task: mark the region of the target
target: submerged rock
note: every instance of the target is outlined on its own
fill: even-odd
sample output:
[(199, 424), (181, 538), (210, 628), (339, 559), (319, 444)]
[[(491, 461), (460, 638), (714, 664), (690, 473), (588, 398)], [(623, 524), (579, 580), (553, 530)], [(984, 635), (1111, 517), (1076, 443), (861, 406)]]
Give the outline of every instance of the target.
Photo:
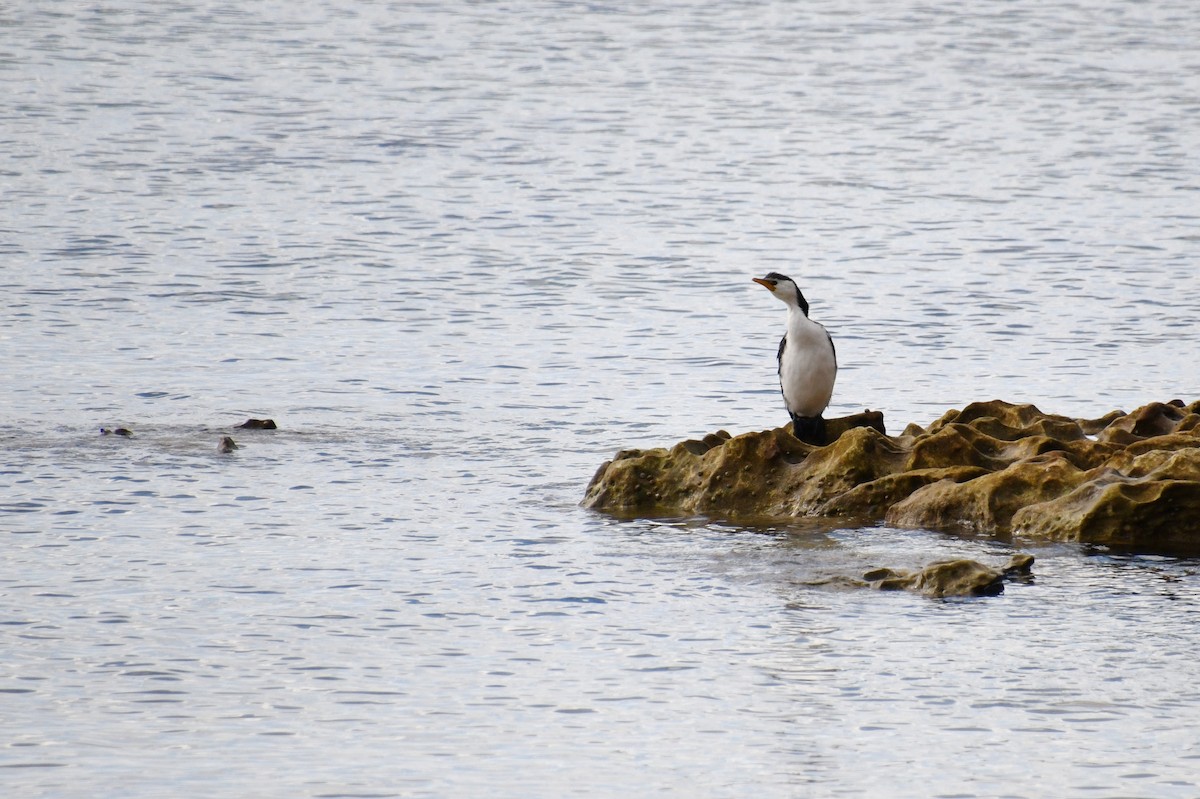
[(1012, 557), (1006, 566), (999, 569), (990, 567), (975, 560), (965, 559), (937, 561), (915, 572), (901, 571), (886, 568), (869, 571), (863, 575), (864, 582), (871, 587), (882, 590), (911, 590), (934, 598), (984, 596), (994, 596), (1003, 592), (1005, 578), (1026, 577), (1030, 574), (1034, 559), (1032, 555), (1021, 553)]
[(786, 427), (732, 436), (723, 431), (667, 449), (624, 451), (600, 467), (587, 489), (584, 506), (624, 514), (660, 515), (847, 516), (907, 527), (948, 527), (1042, 539), (1102, 544), (1153, 552), (1200, 551), (1200, 402), (1153, 403), (1128, 414), (1115, 411), (1092, 421), (1047, 414), (1032, 406), (992, 400), (949, 411), (926, 428), (910, 425), (898, 436), (885, 435), (882, 414), (873, 412), (827, 421), (831, 444), (820, 448), (798, 441)]

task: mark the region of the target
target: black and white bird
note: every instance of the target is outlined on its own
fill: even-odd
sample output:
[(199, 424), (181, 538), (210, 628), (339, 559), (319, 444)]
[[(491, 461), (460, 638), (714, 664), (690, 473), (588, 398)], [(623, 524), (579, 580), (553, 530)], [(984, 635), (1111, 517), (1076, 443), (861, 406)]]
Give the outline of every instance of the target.
[(837, 373), (836, 351), (831, 337), (824, 327), (808, 317), (809, 305), (796, 283), (791, 278), (772, 271), (764, 277), (752, 279), (766, 288), (788, 307), (787, 327), (778, 349), (778, 373), (785, 405), (793, 423), (793, 434), (808, 444), (826, 445), (825, 421), (822, 414), (830, 402)]

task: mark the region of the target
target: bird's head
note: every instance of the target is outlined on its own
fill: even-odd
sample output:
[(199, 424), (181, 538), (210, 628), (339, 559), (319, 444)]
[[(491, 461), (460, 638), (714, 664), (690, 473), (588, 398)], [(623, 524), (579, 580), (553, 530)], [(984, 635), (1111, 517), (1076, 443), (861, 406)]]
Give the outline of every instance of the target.
[(797, 285), (791, 278), (776, 272), (772, 272), (761, 278), (753, 278), (753, 281), (767, 288), (772, 294), (790, 307), (799, 308), (807, 317), (809, 309), (809, 305)]

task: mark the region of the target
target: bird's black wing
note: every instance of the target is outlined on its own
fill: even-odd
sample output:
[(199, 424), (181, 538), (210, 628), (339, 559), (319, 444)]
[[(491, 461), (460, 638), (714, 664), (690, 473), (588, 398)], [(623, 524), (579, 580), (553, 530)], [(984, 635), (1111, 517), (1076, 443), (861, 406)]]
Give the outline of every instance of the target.
[(778, 350), (777, 355), (777, 360), (779, 364), (779, 370), (781, 370), (782, 357), (784, 353), (787, 341), (786, 333), (781, 339)]
[[(836, 348), (834, 344), (833, 340), (830, 334), (826, 331), (829, 342), (834, 355), (835, 367), (837, 362)], [(781, 346), (780, 354), (782, 354), (782, 344)]]

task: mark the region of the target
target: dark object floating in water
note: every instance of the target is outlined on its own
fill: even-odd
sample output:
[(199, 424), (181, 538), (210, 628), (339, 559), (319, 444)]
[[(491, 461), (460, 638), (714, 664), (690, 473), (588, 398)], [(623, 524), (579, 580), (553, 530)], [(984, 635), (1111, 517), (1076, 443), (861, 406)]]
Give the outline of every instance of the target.
[(219, 453), (228, 453), (238, 449), (239, 447), (232, 437), (226, 436), (221, 438), (220, 442), (218, 444), (217, 449)]
[(247, 420), (246, 422), (235, 427), (242, 429), (251, 429), (274, 430), (278, 428), (275, 421), (271, 419), (252, 419)]
[(132, 436), (132, 431), (126, 428), (120, 427), (112, 429), (102, 427), (100, 430), (100, 435), (114, 435), (126, 437)]

